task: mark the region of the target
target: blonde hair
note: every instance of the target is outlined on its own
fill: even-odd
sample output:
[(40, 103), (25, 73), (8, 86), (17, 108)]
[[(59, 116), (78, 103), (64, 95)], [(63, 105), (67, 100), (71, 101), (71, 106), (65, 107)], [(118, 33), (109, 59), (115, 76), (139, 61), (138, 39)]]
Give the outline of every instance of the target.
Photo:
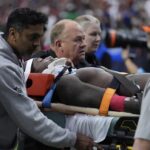
[(80, 24), (83, 28), (86, 28), (89, 24), (90, 23), (94, 23), (99, 25), (100, 27), (100, 22), (96, 17), (89, 15), (80, 15), (82, 16), (78, 16), (75, 20), (76, 22)]

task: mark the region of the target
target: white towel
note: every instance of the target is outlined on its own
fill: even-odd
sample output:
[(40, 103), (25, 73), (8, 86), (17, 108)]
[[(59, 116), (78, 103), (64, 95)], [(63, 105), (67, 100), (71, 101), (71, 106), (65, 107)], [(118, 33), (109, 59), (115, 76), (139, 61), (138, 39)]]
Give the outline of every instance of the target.
[[(48, 65), (47, 69), (45, 69), (42, 73), (48, 74), (52, 74), (56, 77), (62, 70), (66, 64), (67, 58), (58, 58), (60, 59), (56, 59)], [(71, 75), (72, 74), (76, 72), (76, 69), (72, 69)], [(66, 70), (65, 74), (69, 74), (68, 70)]]
[(24, 74), (25, 74), (25, 80), (26, 82), (28, 78), (30, 73), (31, 73), (31, 68), (33, 60), (34, 59), (30, 59), (26, 62), (26, 66)]
[(88, 136), (94, 139), (94, 142), (98, 143), (102, 141), (106, 138), (111, 122), (113, 118), (114, 117), (107, 117), (96, 115), (98, 116), (94, 116), (83, 114), (77, 114), (73, 115), (70, 115), (66, 116), (66, 128), (67, 128), (72, 131), (78, 133), (78, 132)]

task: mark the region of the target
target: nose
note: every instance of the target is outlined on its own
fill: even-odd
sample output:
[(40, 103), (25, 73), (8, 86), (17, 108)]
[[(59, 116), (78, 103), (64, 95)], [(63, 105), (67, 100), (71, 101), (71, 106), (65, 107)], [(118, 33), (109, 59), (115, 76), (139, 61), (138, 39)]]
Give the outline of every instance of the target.
[(33, 46), (37, 47), (41, 45), (41, 39), (38, 39), (33, 42)]
[(87, 43), (85, 39), (83, 39), (81, 45), (81, 47), (85, 48), (87, 45)]
[(101, 41), (101, 36), (102, 35), (98, 34), (96, 36), (96, 41), (99, 42)]

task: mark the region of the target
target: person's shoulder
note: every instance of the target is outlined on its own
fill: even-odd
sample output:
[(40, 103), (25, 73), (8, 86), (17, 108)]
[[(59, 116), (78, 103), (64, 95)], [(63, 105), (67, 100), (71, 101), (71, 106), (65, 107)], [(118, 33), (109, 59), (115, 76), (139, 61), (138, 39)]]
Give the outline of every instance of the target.
[(12, 61), (5, 59), (2, 57), (0, 57), (1, 61), (0, 59), (0, 75), (5, 74), (9, 75), (8, 76), (13, 74), (17, 75), (15, 74), (20, 74), (20, 68), (17, 64), (13, 63), (12, 62)]
[(91, 67), (93, 66), (86, 61), (87, 60), (83, 60), (81, 61), (76, 65), (75, 66), (77, 69), (87, 67)]
[(21, 71), (17, 66), (13, 64), (13, 65), (7, 63), (4, 65), (0, 65), (0, 85), (1, 89), (2, 87), (6, 87), (4, 88), (11, 86), (9, 87), (13, 87), (15, 85), (19, 85), (20, 83), (24, 83), (24, 79), (23, 76), (24, 78), (23, 74), (23, 70)]
[(1, 64), (0, 67), (0, 74), (3, 72), (11, 72), (12, 70), (12, 72), (18, 69), (16, 67), (15, 65), (8, 64), (10, 63), (4, 63), (6, 64)]

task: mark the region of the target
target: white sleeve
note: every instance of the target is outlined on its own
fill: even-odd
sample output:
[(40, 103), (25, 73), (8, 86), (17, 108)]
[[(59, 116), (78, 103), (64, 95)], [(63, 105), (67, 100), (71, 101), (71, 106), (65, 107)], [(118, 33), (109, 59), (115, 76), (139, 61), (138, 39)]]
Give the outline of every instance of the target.
[(24, 71), (25, 77), (25, 81), (27, 81), (28, 77), (31, 72), (32, 62), (33, 62), (33, 58), (31, 59), (30, 59), (26, 61), (25, 72)]

